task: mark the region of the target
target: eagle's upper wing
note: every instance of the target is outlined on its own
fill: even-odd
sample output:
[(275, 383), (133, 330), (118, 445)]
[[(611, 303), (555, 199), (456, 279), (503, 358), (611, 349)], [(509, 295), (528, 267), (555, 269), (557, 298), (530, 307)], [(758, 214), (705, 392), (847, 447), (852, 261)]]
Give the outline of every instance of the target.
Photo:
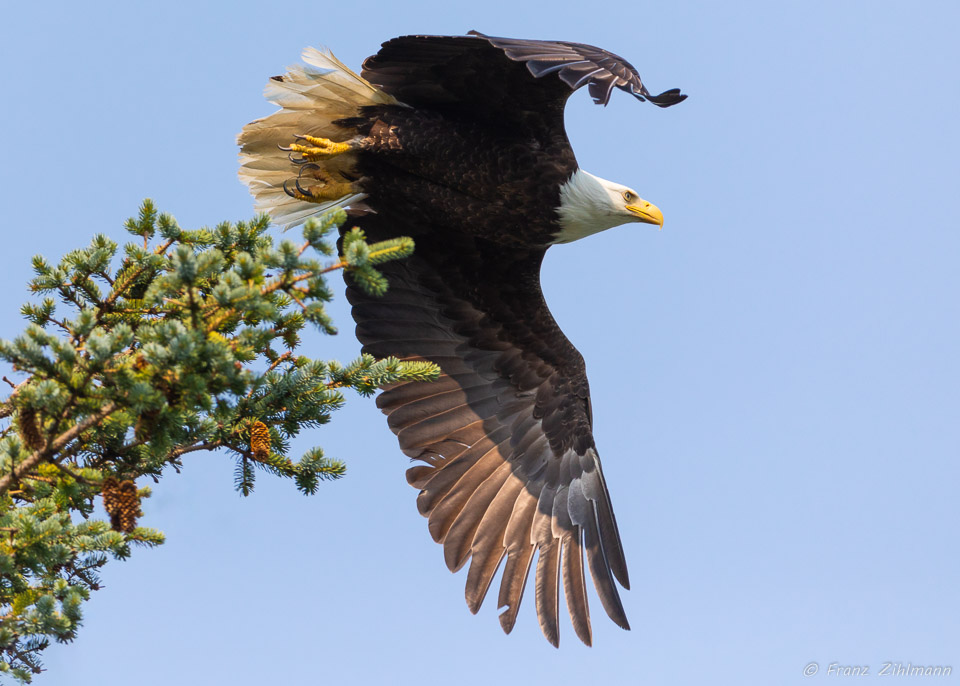
[(679, 103), (687, 97), (676, 88), (653, 96), (643, 84), (637, 71), (628, 61), (613, 53), (590, 45), (572, 42), (542, 41), (493, 37), (471, 30), (471, 34), (487, 40), (492, 45), (502, 50), (512, 60), (525, 63), (531, 74), (538, 78), (556, 72), (560, 78), (573, 91), (589, 83), (588, 90), (595, 103), (606, 105), (614, 86), (630, 93), (642, 101), (647, 100), (660, 107), (666, 107)]
[[(558, 328), (543, 300), (538, 280), (543, 249), (511, 252), (476, 238), (431, 232), (418, 233), (416, 250), (412, 258), (379, 266), (390, 281), (386, 296), (370, 298), (354, 287), (347, 289), (364, 352), (379, 356), (432, 360), (443, 370), (439, 382), (403, 382), (383, 392), (377, 400), (406, 455), (427, 463), (408, 470), (408, 481), (421, 490), (417, 503), (435, 540), (443, 543), (446, 563), (454, 572), (472, 558), (465, 587), (469, 609), (476, 613), (501, 562), (506, 558), (499, 594), (500, 622), (506, 632), (512, 629), (533, 557), (539, 551), (535, 575), (535, 601), (541, 629), (554, 646), (558, 644), (558, 595), (561, 578), (575, 631), (586, 644), (591, 641), (583, 560), (584, 550), (603, 607), (618, 625), (629, 628), (614, 579), (628, 588), (628, 577), (621, 543), (592, 435), (588, 386), (582, 357)], [(392, 219), (369, 213), (356, 219), (372, 240), (395, 233)]]
[[(634, 67), (621, 57), (596, 47), (579, 43), (501, 38), (470, 32), (473, 36), (403, 36), (384, 43), (379, 52), (364, 62), (362, 76), (402, 102), (415, 106), (457, 108), (484, 116), (504, 116), (522, 119), (529, 113), (549, 114), (562, 125), (562, 110), (568, 95), (585, 84), (597, 104), (606, 104), (614, 86), (662, 107), (673, 105), (686, 98), (677, 88), (654, 96), (646, 89)], [(559, 78), (547, 76), (555, 73)]]

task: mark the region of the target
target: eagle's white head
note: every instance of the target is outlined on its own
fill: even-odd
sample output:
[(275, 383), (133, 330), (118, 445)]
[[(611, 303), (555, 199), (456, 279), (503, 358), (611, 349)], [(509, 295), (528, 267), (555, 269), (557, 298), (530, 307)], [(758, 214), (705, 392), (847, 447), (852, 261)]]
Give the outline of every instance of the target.
[(663, 226), (663, 215), (656, 206), (640, 198), (635, 191), (627, 187), (595, 176), (578, 168), (560, 189), (560, 205), (557, 209), (561, 231), (556, 235), (554, 243), (567, 243), (627, 222), (640, 222)]

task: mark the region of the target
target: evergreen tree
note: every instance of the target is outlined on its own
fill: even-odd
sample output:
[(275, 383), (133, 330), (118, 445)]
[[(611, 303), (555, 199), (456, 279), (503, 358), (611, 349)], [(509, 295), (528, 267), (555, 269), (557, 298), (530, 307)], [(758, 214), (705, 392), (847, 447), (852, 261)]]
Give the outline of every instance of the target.
[[(19, 338), (0, 342), (0, 355), (21, 375), (0, 407), (0, 490), (0, 671), (26, 683), (41, 670), (40, 653), (53, 640), (65, 642), (75, 637), (82, 618), (81, 606), (99, 586), (98, 570), (111, 558), (127, 558), (133, 545), (156, 546), (164, 541), (162, 532), (139, 525), (140, 503), (151, 491), (136, 480), (149, 476), (155, 483), (169, 467), (177, 471), (190, 453), (217, 449), (235, 461), (235, 487), (245, 496), (253, 491), (257, 469), (288, 479), (304, 494), (315, 494), (321, 481), (342, 477), (346, 467), (314, 447), (296, 461), (288, 457), (290, 439), (304, 429), (325, 424), (345, 400), (341, 389), (352, 388), (365, 396), (393, 381), (435, 379), (439, 371), (433, 364), (363, 356), (348, 365), (309, 359), (296, 353), (302, 331), (309, 322), (329, 334), (335, 331), (323, 305), (333, 297), (323, 275), (340, 269), (371, 295), (385, 292), (386, 281), (375, 265), (411, 254), (414, 242), (406, 237), (369, 245), (359, 228), (344, 233), (338, 259), (327, 236), (347, 219), (340, 209), (305, 224), (301, 243), (284, 240), (277, 245), (267, 233), (267, 217), (188, 232), (145, 200), (137, 219), (129, 219), (125, 228), (141, 240), (126, 244), (118, 257), (118, 243), (98, 234), (87, 248), (69, 253), (55, 266), (36, 256), (31, 290), (46, 297), (21, 309), (31, 324)], [(91, 519), (97, 497), (101, 499), (111, 521)]]

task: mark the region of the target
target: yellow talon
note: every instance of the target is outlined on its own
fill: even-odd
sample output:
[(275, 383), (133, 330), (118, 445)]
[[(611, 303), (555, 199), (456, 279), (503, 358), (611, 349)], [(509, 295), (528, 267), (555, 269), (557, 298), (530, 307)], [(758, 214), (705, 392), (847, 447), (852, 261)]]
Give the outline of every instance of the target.
[[(298, 200), (315, 203), (321, 203), (342, 198), (357, 191), (355, 183), (334, 181), (324, 170), (312, 170), (311, 176), (294, 180), (293, 187), (288, 186), (289, 182), (284, 183), (284, 191), (290, 196)], [(307, 186), (300, 182), (308, 180), (316, 183)]]
[(354, 192), (353, 184), (349, 183), (333, 183), (317, 188), (308, 188), (315, 202), (320, 202), (339, 199)]
[(296, 139), (306, 141), (312, 145), (304, 145), (297, 143), (292, 144), (287, 148), (282, 149), (302, 154), (305, 159), (314, 161), (335, 156), (350, 151), (352, 146), (348, 143), (341, 143), (322, 138), (304, 135), (297, 135)]
[(308, 194), (295, 189), (287, 190), (287, 194), (299, 200), (315, 203), (321, 203), (333, 200), (337, 200), (354, 192), (351, 184), (343, 183), (324, 187), (304, 189), (308, 191)]

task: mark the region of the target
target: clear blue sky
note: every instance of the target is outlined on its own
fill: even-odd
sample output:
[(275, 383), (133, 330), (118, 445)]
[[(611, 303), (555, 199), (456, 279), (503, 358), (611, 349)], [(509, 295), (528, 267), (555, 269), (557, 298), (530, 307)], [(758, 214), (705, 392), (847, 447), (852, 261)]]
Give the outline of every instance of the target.
[[(231, 461), (214, 453), (191, 456), (182, 475), (170, 474), (145, 505), (146, 523), (167, 532), (168, 544), (106, 567), (106, 589), (94, 595), (76, 643), (51, 648), (40, 684), (100, 685), (377, 683), (672, 684), (816, 684), (830, 677), (800, 675), (810, 661), (880, 667), (884, 661), (953, 665), (954, 677), (914, 683), (960, 683), (960, 561), (957, 526), (960, 510), (960, 237), (957, 206), (960, 151), (959, 9), (957, 3), (823, 2), (640, 3), (536, 2), (368, 2), (359, 3), (19, 3), (5, 7), (0, 39), (2, 89), (0, 187), (5, 255), (0, 336), (18, 334), (31, 255), (59, 256), (101, 231), (122, 240), (122, 222), (149, 195), (188, 228), (252, 215), (252, 200), (237, 180), (234, 136), (247, 121), (273, 111), (260, 94), (266, 79), (297, 60), (303, 46), (325, 44), (354, 68), (392, 35), (481, 31), (496, 35), (564, 39), (597, 44), (628, 57), (654, 91), (682, 86), (690, 100), (664, 111), (617, 94), (604, 110), (580, 92), (567, 109), (568, 130), (582, 167), (632, 186), (666, 213), (664, 231), (636, 224), (549, 251), (543, 282), (554, 315), (587, 359), (599, 447), (627, 553), (633, 587), (623, 598), (633, 631), (616, 629), (593, 598), (594, 649), (583, 648), (564, 619), (559, 652), (541, 637), (528, 596), (512, 637), (500, 633), (494, 598), (473, 618), (462, 600), (464, 576), (447, 573), (403, 476), (407, 463), (372, 401), (354, 398), (331, 425), (303, 439), (348, 462), (348, 476), (309, 499), (266, 477), (247, 500), (233, 492)], [(342, 297), (331, 311), (344, 332), (335, 339), (313, 338), (312, 355), (347, 360), (359, 351)]]

